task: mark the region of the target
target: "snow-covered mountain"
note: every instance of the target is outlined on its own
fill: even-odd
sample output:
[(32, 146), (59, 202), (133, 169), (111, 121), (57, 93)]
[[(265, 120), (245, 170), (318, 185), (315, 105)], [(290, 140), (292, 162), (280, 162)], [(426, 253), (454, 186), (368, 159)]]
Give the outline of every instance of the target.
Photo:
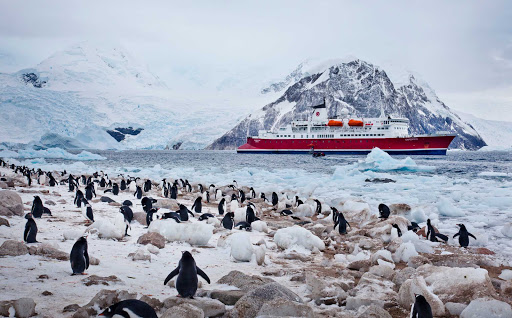
[[(0, 142), (23, 143), (37, 142), (56, 145), (60, 142), (69, 146), (103, 149), (108, 148), (170, 148), (180, 143), (182, 149), (201, 149), (223, 134), (227, 127), (233, 126), (240, 118), (235, 109), (226, 104), (206, 102), (186, 96), (179, 98), (159, 79), (121, 47), (105, 47), (83, 42), (53, 55), (33, 68), (23, 70), (10, 74), (0, 73)], [(119, 136), (120, 131), (125, 132), (120, 143), (111, 136)]]
[[(282, 95), (275, 101), (254, 112), (242, 120), (232, 129), (209, 145), (207, 149), (232, 149), (244, 143), (247, 135), (257, 135), (258, 130), (271, 129), (285, 125), (297, 118), (307, 118), (312, 109), (307, 106), (320, 104), (325, 96), (329, 115), (334, 117), (342, 108), (348, 108), (353, 116), (364, 117), (379, 117), (382, 107), (387, 114), (407, 117), (410, 121), (410, 133), (415, 134), (432, 133), (438, 131), (449, 131), (457, 134), (450, 147), (472, 150), (485, 146), (485, 142), (474, 128), (466, 123), (439, 99), (431, 88), (417, 76), (409, 74), (405, 80), (401, 78), (399, 83), (393, 83), (383, 69), (358, 59), (346, 59), (337, 61), (330, 61), (304, 69), (302, 65), (283, 81), (270, 86), (263, 91), (283, 91)], [(294, 80), (297, 75), (302, 76), (299, 80)]]
[(505, 121), (501, 121), (487, 120), (476, 117), (476, 116), (458, 111), (457, 113), (462, 120), (469, 124), (476, 129), (488, 146), (486, 149), (497, 149), (495, 150), (504, 149), (512, 149), (512, 122)]

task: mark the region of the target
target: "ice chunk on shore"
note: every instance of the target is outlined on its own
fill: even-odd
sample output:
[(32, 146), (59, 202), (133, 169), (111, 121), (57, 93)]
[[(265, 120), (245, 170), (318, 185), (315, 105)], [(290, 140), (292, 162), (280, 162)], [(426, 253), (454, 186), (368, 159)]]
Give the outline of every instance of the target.
[(236, 260), (242, 262), (250, 262), (254, 251), (250, 238), (249, 234), (242, 232), (239, 233), (236, 233), (230, 236), (231, 246), (231, 256)]
[(98, 233), (98, 237), (103, 238), (116, 239), (118, 240), (123, 238), (125, 233), (126, 225), (125, 220), (124, 222), (124, 217), (121, 213), (117, 213), (114, 219), (113, 223), (106, 219), (98, 219), (89, 227), (87, 231), (93, 233), (93, 229), (96, 229)]
[(7, 158), (43, 158), (60, 159), (73, 160), (84, 161), (101, 160), (105, 160), (106, 158), (100, 155), (91, 153), (92, 152), (84, 151), (78, 154), (74, 154), (70, 153), (63, 149), (59, 148), (50, 148), (41, 150), (27, 149), (21, 149), (17, 152), (8, 150), (4, 150), (0, 151), (0, 157)]
[(414, 244), (410, 242), (406, 242), (401, 245), (396, 252), (393, 257), (394, 261), (397, 262), (403, 261), (404, 262), (408, 262), (411, 257), (419, 255), (415, 248)]
[(287, 249), (297, 245), (297, 246), (301, 246), (311, 251), (316, 247), (319, 250), (325, 250), (325, 245), (323, 241), (309, 231), (299, 226), (294, 226), (277, 230), (274, 236), (274, 241), (280, 248)]
[(479, 298), (471, 301), (469, 305), (463, 310), (460, 316), (462, 318), (477, 318), (481, 317), (492, 318), (499, 318), (512, 317), (512, 307), (508, 304), (504, 302), (498, 300), (492, 299)]
[(501, 232), (504, 236), (506, 236), (510, 238), (512, 238), (512, 223), (510, 222), (509, 222), (502, 227)]
[(192, 245), (207, 245), (213, 234), (214, 225), (208, 224), (204, 222), (178, 223), (171, 219), (167, 219), (165, 220), (157, 220), (150, 223), (149, 232), (156, 232), (162, 235), (169, 241), (173, 241), (186, 242)]

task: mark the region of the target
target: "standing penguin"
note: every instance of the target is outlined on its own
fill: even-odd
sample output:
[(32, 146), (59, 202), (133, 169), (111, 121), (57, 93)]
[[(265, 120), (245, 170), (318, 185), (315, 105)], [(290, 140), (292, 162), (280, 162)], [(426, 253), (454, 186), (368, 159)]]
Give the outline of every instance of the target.
[(322, 210), (322, 206), (321, 202), (317, 199), (313, 200), (316, 202), (316, 208), (315, 212), (316, 214), (320, 214)]
[(92, 200), (94, 194), (94, 197), (96, 197), (96, 195), (93, 183), (89, 183), (85, 188), (86, 193), (85, 194), (85, 198), (88, 200)]
[(153, 220), (153, 216), (156, 212), (157, 214), (158, 209), (154, 208), (150, 209), (146, 214), (146, 223), (148, 227), (149, 227), (149, 226)]
[(194, 214), (189, 210), (188, 209), (185, 205), (181, 204), (179, 206), (180, 208), (178, 212), (180, 216), (180, 220), (183, 221), (188, 221), (189, 217), (188, 216), (189, 213), (193, 218), (194, 216)]
[(144, 192), (149, 192), (151, 190), (152, 186), (151, 179), (150, 181), (149, 179), (145, 181), (144, 184)]
[(226, 202), (225, 198), (222, 198), (219, 203), (218, 205), (218, 209), (219, 215), (223, 215), (226, 210), (227, 206), (226, 208)]
[(113, 195), (118, 195), (119, 193), (119, 187), (117, 183), (113, 183), (112, 191)]
[(37, 243), (37, 242), (36, 238), (38, 229), (36, 224), (33, 218), (31, 213), (29, 213), (24, 217), (28, 220), (25, 226), (24, 237), (24, 241), (27, 243)]
[(256, 197), (256, 193), (254, 189), (253, 188), (252, 186), (250, 189), (250, 197), (253, 199), (257, 198)]
[(398, 237), (401, 237), (402, 235), (402, 233), (400, 227), (396, 224), (392, 224), (392, 227), (396, 229)]
[(379, 213), (379, 218), (387, 219), (388, 218), (390, 214), (390, 210), (388, 206), (384, 204), (380, 203), (378, 207)]
[(76, 193), (74, 200), (74, 205), (75, 203), (77, 207), (80, 208), (82, 203), (82, 199), (84, 198), (83, 194), (81, 190), (77, 190)]
[(87, 221), (90, 222), (94, 222), (94, 218), (92, 208), (91, 206), (85, 198), (83, 198), (82, 201), (82, 205), (81, 210), (82, 208), (82, 214)]
[(137, 199), (141, 199), (142, 197), (142, 190), (140, 186), (136, 186), (136, 190), (134, 194), (134, 195)]
[(75, 181), (75, 180), (71, 174), (70, 174), (68, 178), (68, 182), (69, 192), (74, 192), (76, 186), (78, 189), (78, 185)]
[(209, 190), (207, 190), (203, 192), (202, 195), (202, 200), (208, 203), (210, 202), (210, 195)]
[(201, 213), (202, 211), (202, 201), (201, 203), (202, 198), (201, 197), (197, 197), (194, 202), (191, 208), (191, 210), (193, 210), (197, 213)]
[(131, 236), (127, 234), (127, 233), (129, 226), (131, 230), (130, 224), (133, 218), (133, 211), (127, 206), (122, 206), (120, 209), (120, 213), (122, 213), (124, 217), (124, 219), (126, 226), (125, 235), (127, 236)]
[(467, 247), (469, 244), (469, 236), (470, 236), (476, 240), (476, 237), (472, 234), (468, 232), (464, 224), (457, 224), (459, 227), (459, 232), (454, 235), (453, 238), (459, 236), (459, 243), (461, 247)]
[(350, 228), (351, 227), (344, 217), (343, 213), (341, 212), (337, 212), (336, 214), (336, 218), (334, 228), (335, 229), (337, 225), (338, 227), (339, 233), (342, 234), (347, 234), (347, 224)]
[(109, 307), (100, 314), (100, 316), (104, 316), (109, 318), (114, 317), (119, 317), (142, 318), (158, 318), (154, 310), (151, 306), (144, 302), (136, 299), (127, 299), (114, 304)]
[(80, 274), (85, 275), (85, 271), (89, 266), (89, 258), (87, 245), (87, 241), (85, 236), (78, 239), (73, 246), (70, 255), (70, 261), (72, 270), (74, 275)]
[(223, 227), (229, 230), (230, 230), (233, 228), (234, 222), (234, 212), (229, 212), (223, 217), (222, 222)]
[(427, 221), (427, 229), (428, 227), (426, 238), (427, 236), (427, 239), (433, 242), (438, 242), (438, 239), (436, 238), (439, 238), (444, 241), (448, 241), (448, 237), (447, 236), (440, 233), (436, 232), (434, 228), (431, 224), (431, 222), (429, 218)]
[(42, 201), (39, 196), (34, 196), (33, 204), (32, 206), (31, 213), (34, 218), (41, 218), (42, 214), (44, 213), (44, 209)]
[(178, 192), (178, 188), (176, 184), (174, 184), (171, 186), (170, 193), (170, 198), (173, 199), (177, 199)]
[(278, 200), (278, 196), (276, 192), (273, 192), (272, 195), (272, 204), (274, 207), (274, 209), (277, 205), (279, 201)]
[(126, 182), (123, 178), (120, 183), (120, 190), (122, 191), (126, 190), (127, 187)]
[(166, 278), (164, 282), (165, 286), (174, 276), (178, 275), (176, 281), (175, 285), (179, 295), (184, 298), (193, 298), (197, 290), (198, 286), (198, 280), (197, 275), (201, 276), (204, 279), (210, 284), (210, 278), (197, 266), (193, 257), (188, 251), (184, 251), (182, 256), (177, 268), (172, 271)]
[(244, 203), (244, 202), (246, 199), (245, 192), (241, 189), (238, 190), (239, 193), (240, 203)]
[(248, 224), (252, 224), (252, 222), (259, 220), (255, 215), (253, 208), (252, 209), (251, 204), (248, 204), (246, 210), (246, 221)]
[(415, 302), (413, 306), (412, 312), (410, 317), (415, 318), (432, 318), (433, 316), (430, 304), (427, 301), (424, 296), (415, 294)]

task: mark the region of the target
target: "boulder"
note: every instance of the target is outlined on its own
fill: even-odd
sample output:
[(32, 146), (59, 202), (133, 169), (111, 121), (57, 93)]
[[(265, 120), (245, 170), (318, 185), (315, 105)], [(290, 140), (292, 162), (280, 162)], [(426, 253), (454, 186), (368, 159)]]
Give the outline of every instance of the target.
[(397, 298), (397, 293), (393, 290), (394, 284), (390, 281), (384, 280), (380, 277), (370, 273), (365, 273), (359, 281), (357, 286), (350, 291), (351, 297), (347, 297), (346, 302), (346, 309), (351, 310), (356, 310), (361, 306), (374, 304), (380, 307), (392, 304)]
[(0, 247), (0, 256), (17, 256), (24, 255), (29, 253), (29, 251), (27, 247), (23, 242), (12, 240), (6, 240)]
[(80, 306), (77, 304), (71, 304), (69, 305), (68, 305), (63, 308), (63, 312), (76, 312), (79, 308), (80, 310)]
[(33, 299), (31, 298), (20, 298), (22, 299), (14, 300), (12, 304), (15, 310), (15, 317), (22, 318), (34, 316), (36, 315), (35, 309), (36, 305)]
[(479, 298), (471, 301), (471, 303), (461, 312), (460, 318), (477, 318), (481, 317), (490, 318), (497, 318), (512, 317), (512, 307), (508, 304), (504, 302), (493, 299)]
[(188, 304), (198, 308), (202, 310), (205, 317), (213, 317), (223, 315), (226, 311), (225, 305), (219, 301), (214, 299), (199, 297), (195, 297), (194, 299), (177, 297), (171, 297), (164, 300), (163, 307), (167, 309), (173, 309), (177, 306), (184, 304)]
[(378, 306), (371, 304), (373, 305), (368, 306), (363, 312), (359, 314), (356, 318), (392, 318), (392, 316), (384, 309)]
[(223, 304), (231, 306), (235, 304), (239, 299), (245, 295), (245, 292), (241, 290), (214, 290), (210, 292), (209, 297), (213, 299), (216, 299), (223, 303)]
[(146, 254), (145, 250), (141, 249), (139, 249), (134, 253), (129, 253), (128, 256), (130, 258), (134, 261), (140, 260), (145, 261), (150, 261), (151, 263), (151, 256), (150, 254)]
[(155, 311), (159, 311), (163, 306), (163, 302), (156, 298), (150, 297), (146, 295), (144, 295), (138, 300), (140, 300), (146, 303), (152, 307)]
[(149, 232), (144, 234), (138, 238), (137, 243), (140, 244), (144, 245), (151, 244), (159, 248), (159, 249), (163, 249), (165, 246), (165, 237), (160, 234), (156, 232)]
[(39, 255), (63, 261), (68, 261), (69, 259), (69, 254), (65, 252), (59, 250), (45, 243), (43, 243), (37, 246), (30, 246), (29, 249), (29, 253), (32, 255)]
[(92, 298), (90, 302), (76, 311), (72, 318), (90, 317), (98, 314), (98, 309), (102, 311), (113, 304), (119, 302), (123, 300), (132, 299), (136, 299), (137, 293), (130, 293), (124, 290), (108, 290), (102, 289)]
[(118, 276), (112, 275), (107, 277), (103, 277), (95, 275), (91, 275), (87, 277), (83, 279), (82, 278), (82, 283), (87, 286), (96, 285), (104, 285), (109, 286), (109, 285), (122, 282), (121, 280), (116, 277)]
[(314, 313), (312, 308), (304, 304), (282, 298), (278, 298), (264, 303), (259, 311), (258, 310), (257, 316), (262, 316), (285, 317), (300, 317), (315, 318)]
[(144, 226), (147, 226), (146, 217), (146, 213), (144, 212), (134, 212), (133, 215), (133, 220), (138, 222), (140, 224)]
[(443, 316), (445, 313), (445, 307), (442, 301), (434, 294), (429, 290), (423, 277), (419, 276), (408, 280), (403, 283), (400, 288), (399, 293), (399, 302), (403, 308), (410, 308), (415, 301), (415, 294), (423, 295), (427, 301), (430, 305), (434, 316)]
[(57, 204), (53, 201), (51, 200), (46, 200), (44, 203), (45, 205), (54, 206)]
[(153, 204), (153, 207), (158, 208), (171, 209), (169, 210), (175, 211), (179, 210), (179, 204), (177, 201), (177, 200), (165, 198), (159, 198), (156, 203)]
[(0, 217), (0, 226), (4, 225), (5, 226), (10, 227), (10, 224), (8, 220), (4, 218)]
[(22, 199), (16, 192), (8, 190), (2, 190), (0, 193), (0, 216), (21, 216), (24, 214), (23, 203)]
[(445, 304), (445, 308), (448, 314), (455, 316), (460, 316), (462, 312), (467, 306), (467, 304), (459, 303), (448, 302)]
[(415, 277), (416, 275), (416, 269), (409, 267), (403, 268), (405, 269), (395, 271), (395, 275), (392, 280), (393, 282), (396, 286), (398, 288), (407, 280)]
[(224, 276), (220, 278), (217, 282), (219, 284), (225, 284), (230, 285), (236, 287), (245, 292), (248, 292), (260, 286), (270, 283), (275, 282), (275, 281), (269, 278), (255, 275), (251, 276), (243, 273), (239, 271), (232, 271)]
[(259, 311), (265, 303), (281, 299), (302, 303), (302, 299), (297, 295), (287, 288), (279, 284), (274, 282), (259, 287), (249, 292), (238, 301), (230, 312), (230, 316), (234, 318), (241, 317), (247, 317), (252, 318), (257, 316)]
[(161, 318), (204, 318), (205, 316), (203, 310), (194, 306), (190, 304), (182, 304), (177, 306), (176, 306), (165, 311)]

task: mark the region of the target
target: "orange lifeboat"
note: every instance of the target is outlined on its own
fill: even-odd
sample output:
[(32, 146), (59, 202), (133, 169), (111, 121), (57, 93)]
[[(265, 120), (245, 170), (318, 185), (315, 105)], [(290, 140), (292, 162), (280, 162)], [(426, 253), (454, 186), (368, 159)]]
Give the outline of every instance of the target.
[(342, 121), (334, 120), (329, 120), (327, 126), (343, 126), (343, 122)]
[(365, 125), (363, 123), (363, 121), (358, 120), (350, 119), (348, 123), (349, 126), (361, 126)]

